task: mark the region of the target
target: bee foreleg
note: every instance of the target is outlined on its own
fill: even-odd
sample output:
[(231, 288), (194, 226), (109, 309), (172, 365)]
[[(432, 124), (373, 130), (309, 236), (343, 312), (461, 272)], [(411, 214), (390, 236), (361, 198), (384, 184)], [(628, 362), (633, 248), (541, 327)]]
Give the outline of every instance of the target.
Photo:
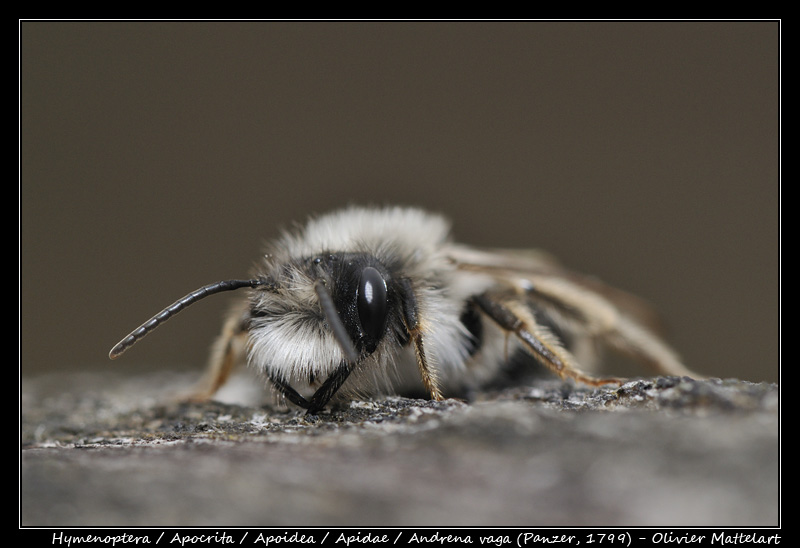
[(422, 381), (432, 400), (439, 401), (443, 400), (439, 385), (439, 379), (436, 369), (430, 365), (425, 353), (422, 336), (420, 332), (413, 330), (409, 330), (414, 344), (416, 360)]
[(354, 366), (351, 362), (343, 361), (337, 368), (325, 381), (322, 385), (313, 395), (308, 403), (307, 414), (312, 415), (317, 414), (325, 406), (344, 383), (352, 371)]
[(314, 415), (324, 408), (333, 396), (341, 387), (353, 370), (353, 365), (346, 361), (341, 363), (337, 369), (333, 372), (313, 395), (310, 399), (306, 399), (285, 381), (277, 376), (271, 374), (267, 376), (277, 390), (285, 397), (293, 403), (306, 410), (308, 415)]
[(311, 405), (309, 401), (301, 395), (287, 383), (281, 379), (273, 375), (269, 375), (270, 380), (278, 391), (285, 397), (293, 403), (304, 409), (308, 409)]
[(592, 386), (614, 383), (621, 383), (625, 379), (613, 378), (599, 378), (586, 374), (578, 368), (574, 358), (561, 344), (548, 328), (539, 324), (526, 306), (502, 296), (485, 293), (473, 297), (473, 302), (490, 318), (506, 331), (514, 333), (523, 344), (526, 349), (541, 363), (562, 379), (570, 378), (582, 383)]
[(416, 300), (410, 280), (404, 278), (401, 282), (404, 288), (403, 309), (405, 327), (414, 346), (416, 360), (422, 382), (425, 388), (433, 400), (439, 401), (443, 399), (439, 386), (438, 372), (428, 359), (424, 348), (423, 337), (423, 331), (420, 322)]

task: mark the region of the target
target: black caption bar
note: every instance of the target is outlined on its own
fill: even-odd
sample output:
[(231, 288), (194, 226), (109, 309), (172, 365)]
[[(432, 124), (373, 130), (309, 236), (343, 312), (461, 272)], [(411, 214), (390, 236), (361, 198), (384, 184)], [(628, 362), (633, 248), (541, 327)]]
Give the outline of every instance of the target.
[(577, 528), (573, 529), (545, 528), (478, 528), (474, 529), (454, 528), (282, 528), (135, 528), (125, 529), (103, 528), (84, 529), (78, 528), (22, 528), (18, 529), (20, 540), (60, 548), (83, 548), (96, 547), (119, 548), (149, 547), (180, 548), (225, 547), (243, 546), (254, 548), (284, 546), (317, 546), (350, 548), (361, 547), (437, 545), (443, 547), (461, 545), (484, 546), (488, 548), (517, 548), (541, 546), (631, 547), (656, 545), (719, 546), (756, 546), (779, 545), (783, 539), (781, 528), (749, 529), (676, 528), (652, 529), (635, 528), (627, 529), (612, 528), (604, 529)]

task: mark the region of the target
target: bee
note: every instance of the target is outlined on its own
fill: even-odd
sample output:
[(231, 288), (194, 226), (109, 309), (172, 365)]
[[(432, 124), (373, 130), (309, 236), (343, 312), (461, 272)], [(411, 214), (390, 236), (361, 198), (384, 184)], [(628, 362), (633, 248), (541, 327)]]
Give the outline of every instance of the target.
[(459, 244), (451, 239), (449, 222), (440, 215), (409, 207), (351, 208), (312, 218), (305, 225), (286, 231), (268, 246), (250, 278), (219, 281), (193, 291), (155, 315), (114, 346), (109, 355), (112, 360), (186, 307), (215, 293), (243, 289), (245, 294), (228, 315), (211, 353), (207, 373), (191, 398), (199, 402), (211, 398), (226, 381), (236, 365), (245, 361), (260, 372), (283, 398), (315, 415), (330, 403), (387, 392), (406, 394), (422, 392), (433, 400), (483, 386), (499, 377), (509, 362), (539, 363), (558, 377), (591, 386), (625, 382), (623, 378), (595, 375), (601, 347), (609, 347), (652, 367), (660, 375), (697, 376), (684, 366), (674, 351), (648, 325), (646, 308), (637, 298), (565, 268), (544, 252), (480, 249)]

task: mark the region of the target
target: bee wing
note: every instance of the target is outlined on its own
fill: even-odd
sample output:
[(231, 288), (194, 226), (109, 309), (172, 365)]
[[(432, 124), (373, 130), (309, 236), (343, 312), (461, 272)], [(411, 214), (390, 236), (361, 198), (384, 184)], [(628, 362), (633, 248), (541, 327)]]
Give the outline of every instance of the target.
[[(547, 253), (534, 250), (483, 250), (455, 246), (449, 256), (458, 269), (479, 272), (493, 276), (506, 291), (495, 290), (482, 295), (484, 312), (492, 310), (486, 300), (513, 310), (508, 304), (514, 301), (534, 311), (543, 311), (573, 324), (586, 334), (649, 365), (662, 374), (699, 377), (684, 366), (676, 354), (657, 334), (659, 323), (654, 312), (644, 301), (624, 291), (611, 287), (595, 278), (566, 269)], [(516, 318), (521, 325), (531, 324), (536, 314), (523, 314), (524, 307), (517, 306)], [(512, 325), (506, 317), (501, 323)], [(518, 336), (531, 347), (519, 331)]]
[(462, 246), (453, 246), (450, 257), (461, 269), (478, 271), (495, 275), (506, 280), (511, 279), (523, 280), (533, 276), (550, 276), (561, 279), (603, 297), (621, 312), (637, 321), (655, 334), (662, 335), (665, 331), (663, 322), (650, 303), (631, 293), (609, 285), (596, 277), (571, 270), (564, 266), (551, 254), (545, 251), (536, 249), (481, 249)]
[(512, 249), (490, 248), (478, 248), (454, 244), (447, 248), (447, 253), (451, 260), (461, 268), (472, 268), (487, 272), (502, 271), (521, 273), (537, 273), (554, 272), (562, 268), (557, 259), (546, 251), (534, 249)]

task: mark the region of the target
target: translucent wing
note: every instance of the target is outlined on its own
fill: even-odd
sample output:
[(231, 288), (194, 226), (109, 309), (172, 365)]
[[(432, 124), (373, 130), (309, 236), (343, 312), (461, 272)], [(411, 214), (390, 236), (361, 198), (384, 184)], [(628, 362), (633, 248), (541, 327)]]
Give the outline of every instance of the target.
[(683, 365), (676, 352), (657, 335), (659, 323), (650, 306), (638, 297), (610, 286), (593, 277), (566, 269), (547, 253), (533, 250), (482, 250), (454, 245), (448, 255), (458, 269), (492, 275), (498, 282), (497, 288), (478, 296), (476, 301), (482, 310), (507, 331), (514, 332), (532, 354), (561, 377), (571, 377), (588, 384), (616, 383), (620, 379), (596, 379), (580, 370), (577, 361), (551, 332), (547, 325), (557, 325), (574, 335), (587, 337), (622, 352), (651, 367), (660, 374), (699, 377)]

